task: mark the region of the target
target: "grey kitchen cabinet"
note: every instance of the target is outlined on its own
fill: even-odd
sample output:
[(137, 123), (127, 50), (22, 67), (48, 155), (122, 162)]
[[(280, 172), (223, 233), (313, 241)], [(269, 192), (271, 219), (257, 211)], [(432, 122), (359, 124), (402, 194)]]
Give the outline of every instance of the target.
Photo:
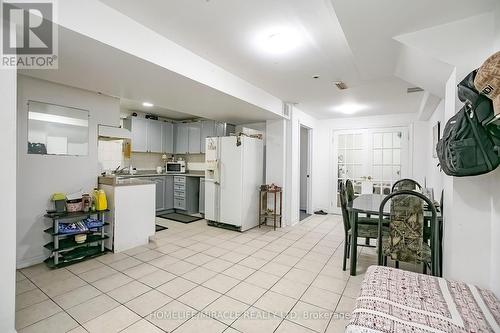
[(174, 127), (173, 123), (167, 122), (163, 122), (162, 125), (162, 153), (173, 154), (174, 152)]
[(164, 205), (166, 210), (174, 209), (174, 176), (165, 176), (165, 201), (164, 199), (165, 204)]
[(163, 152), (162, 147), (163, 140), (162, 139), (162, 123), (159, 121), (152, 120), (148, 120), (147, 134), (148, 142), (148, 152), (158, 153), (162, 153)]
[(201, 122), (194, 122), (192, 123), (188, 123), (188, 152), (192, 154), (197, 154), (201, 153)]
[(188, 124), (186, 123), (176, 123), (174, 126), (175, 145), (175, 149), (174, 150), (176, 154), (184, 154), (188, 153), (189, 148), (188, 141), (189, 135), (189, 131)]
[(204, 214), (205, 212), (205, 178), (200, 178), (199, 200), (199, 213)]
[(181, 210), (185, 211), (186, 209), (186, 203), (184, 198), (174, 197), (174, 209)]
[(200, 180), (199, 177), (179, 176), (174, 176), (174, 207), (175, 209), (184, 211), (191, 214), (199, 212), (199, 184)]
[(131, 147), (133, 152), (149, 152), (162, 153), (162, 144), (163, 140), (162, 135), (162, 122), (158, 121), (135, 117), (131, 117), (124, 120), (124, 127), (131, 131)]
[(216, 136), (216, 132), (215, 125), (216, 127), (216, 122), (212, 120), (205, 120), (201, 121), (201, 152), (205, 154), (206, 148), (206, 138)]
[(124, 127), (131, 131), (131, 147), (132, 151), (137, 152), (148, 152), (148, 120), (146, 119), (134, 117), (131, 117), (124, 120)]

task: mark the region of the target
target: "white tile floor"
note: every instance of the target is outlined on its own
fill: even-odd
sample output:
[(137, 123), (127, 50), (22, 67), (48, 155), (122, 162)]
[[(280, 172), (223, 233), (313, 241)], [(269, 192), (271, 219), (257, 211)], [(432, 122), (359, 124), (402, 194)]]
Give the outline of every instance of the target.
[(342, 332), (360, 286), (364, 272), (369, 265), (376, 263), (374, 250), (360, 248), (359, 275), (353, 278), (341, 270), (343, 250), (343, 228), (339, 216), (312, 216), (296, 226), (276, 231), (269, 228), (255, 229), (242, 233), (207, 226), (205, 220), (187, 224), (158, 219), (170, 229), (157, 233), (154, 241), (147, 246), (136, 248), (120, 254), (109, 254), (59, 270), (50, 270), (43, 264), (23, 269), (17, 273), (16, 327), (19, 332), (53, 333), (62, 332), (173, 332), (260, 332)]

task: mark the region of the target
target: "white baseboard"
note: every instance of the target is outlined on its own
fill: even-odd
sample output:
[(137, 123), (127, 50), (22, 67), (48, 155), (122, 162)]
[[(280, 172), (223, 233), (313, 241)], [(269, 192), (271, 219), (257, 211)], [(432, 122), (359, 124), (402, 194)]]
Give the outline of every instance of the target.
[(42, 255), (38, 256), (30, 258), (18, 259), (16, 265), (17, 269), (20, 269), (35, 265), (43, 262), (46, 258), (46, 256), (45, 255)]

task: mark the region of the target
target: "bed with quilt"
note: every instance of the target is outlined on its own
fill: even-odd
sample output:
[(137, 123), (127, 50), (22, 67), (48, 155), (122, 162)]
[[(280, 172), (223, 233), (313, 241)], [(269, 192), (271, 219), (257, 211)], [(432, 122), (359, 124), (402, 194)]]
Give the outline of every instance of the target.
[(500, 332), (500, 301), (492, 292), (466, 283), (451, 281), (445, 279), (382, 266), (371, 266), (366, 273), (356, 305), (346, 329), (347, 333), (373, 333), (377, 332), (392, 333), (412, 332), (410, 333), (447, 332), (467, 333), (474, 332)]

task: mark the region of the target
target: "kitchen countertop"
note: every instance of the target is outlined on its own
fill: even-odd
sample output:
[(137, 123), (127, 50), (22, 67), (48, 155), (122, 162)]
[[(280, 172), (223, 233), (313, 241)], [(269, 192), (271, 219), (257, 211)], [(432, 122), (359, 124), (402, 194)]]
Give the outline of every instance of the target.
[(197, 177), (204, 178), (205, 176), (204, 172), (199, 172), (177, 173), (163, 173), (159, 174), (154, 170), (140, 170), (142, 171), (137, 171), (137, 173), (133, 175), (127, 174), (120, 174), (115, 176), (118, 178), (127, 178), (148, 177), (169, 176), (178, 176)]
[(165, 173), (159, 174), (154, 171), (146, 170), (142, 170), (133, 175), (127, 174), (123, 174), (104, 176), (98, 176), (98, 182), (99, 184), (115, 186), (129, 186), (150, 184), (154, 184), (153, 182), (145, 179), (140, 178), (151, 177), (174, 176), (181, 176), (192, 177), (205, 178), (205, 174), (200, 172), (178, 173)]
[(104, 185), (108, 185), (116, 187), (128, 186), (132, 186), (145, 185), (154, 184), (154, 182), (146, 180), (133, 177), (129, 178), (123, 178), (112, 176), (102, 176), (98, 177), (98, 183)]

